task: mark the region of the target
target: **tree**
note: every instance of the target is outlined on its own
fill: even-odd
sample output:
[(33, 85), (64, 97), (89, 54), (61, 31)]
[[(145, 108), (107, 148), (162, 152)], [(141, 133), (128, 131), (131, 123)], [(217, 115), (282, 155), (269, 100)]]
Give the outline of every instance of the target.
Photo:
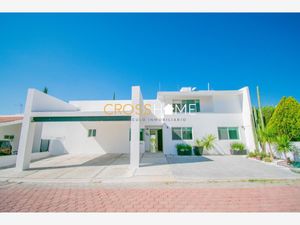
[(262, 109), (263, 118), (265, 125), (269, 125), (268, 124), (275, 110), (275, 107), (273, 106), (266, 106), (262, 107)]
[(256, 125), (256, 127), (258, 127), (262, 128), (262, 121), (265, 123), (263, 124), (267, 126), (275, 110), (275, 107), (273, 106), (265, 106), (261, 108), (262, 112), (263, 120), (261, 119), (259, 111), (259, 109), (254, 107), (253, 110), (254, 117)]
[(48, 94), (48, 89), (49, 88), (45, 87), (44, 86), (43, 93)]
[(277, 145), (277, 151), (278, 151), (284, 154), (286, 161), (287, 159), (287, 155), (285, 154), (291, 151), (293, 151), (293, 146), (290, 141), (289, 137), (285, 135), (284, 135), (282, 136), (277, 137), (276, 143)]
[(274, 131), (275, 134), (279, 136), (287, 136), (290, 140), (294, 140), (300, 137), (300, 105), (295, 98), (291, 97), (283, 97), (275, 109), (275, 110), (268, 124), (268, 128)]

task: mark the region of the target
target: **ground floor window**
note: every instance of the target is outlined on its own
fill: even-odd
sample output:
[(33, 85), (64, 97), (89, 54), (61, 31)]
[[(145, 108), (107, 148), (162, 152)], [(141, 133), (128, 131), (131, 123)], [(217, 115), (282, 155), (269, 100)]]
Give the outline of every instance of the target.
[(4, 135), (4, 139), (13, 140), (14, 139), (14, 135)]
[(88, 132), (88, 137), (95, 137), (96, 135), (96, 129), (89, 129)]
[(239, 128), (237, 127), (220, 127), (219, 126), (218, 131), (219, 140), (238, 140), (239, 138)]
[(173, 127), (172, 130), (172, 140), (192, 140), (193, 138), (192, 132), (192, 128), (190, 127)]

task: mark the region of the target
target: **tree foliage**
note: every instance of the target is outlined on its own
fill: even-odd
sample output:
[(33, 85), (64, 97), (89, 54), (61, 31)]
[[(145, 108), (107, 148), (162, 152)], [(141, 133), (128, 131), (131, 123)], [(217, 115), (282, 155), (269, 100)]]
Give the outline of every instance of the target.
[(275, 107), (273, 106), (264, 106), (266, 107), (262, 107), (262, 108), (263, 119), (265, 124), (266, 126), (269, 122), (275, 110)]
[(44, 86), (43, 93), (48, 94), (48, 89), (49, 88), (45, 87)]
[(275, 110), (268, 124), (268, 128), (272, 130), (276, 135), (281, 136), (285, 136), (292, 140), (298, 139), (300, 136), (300, 105), (295, 98), (291, 97), (283, 97), (280, 101)]

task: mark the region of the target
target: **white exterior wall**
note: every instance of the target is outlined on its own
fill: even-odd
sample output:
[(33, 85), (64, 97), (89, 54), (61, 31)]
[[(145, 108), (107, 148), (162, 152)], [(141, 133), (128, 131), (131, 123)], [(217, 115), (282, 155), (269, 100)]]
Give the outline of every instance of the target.
[(36, 123), (34, 137), (33, 145), (32, 150), (32, 152), (40, 152), (41, 138), (42, 133), (43, 125), (42, 123)]
[[(85, 112), (91, 112), (100, 111), (104, 111), (104, 107), (108, 104), (119, 104), (121, 105), (130, 104), (133, 102), (130, 100), (105, 100), (101, 101), (93, 100), (88, 100), (86, 101), (69, 101), (69, 103), (79, 109), (80, 111)], [(113, 107), (109, 106), (105, 110), (109, 112), (112, 111)]]
[[(171, 93), (164, 93), (160, 95), (160, 100), (145, 100), (145, 103), (163, 105), (163, 107), (172, 106), (173, 100), (192, 99), (200, 99), (200, 113), (189, 114), (157, 115), (150, 115), (143, 118), (147, 121), (143, 123), (146, 127), (157, 126), (163, 127), (163, 149), (165, 154), (177, 154), (176, 148), (176, 144), (183, 142), (189, 144), (194, 145), (196, 138), (200, 139), (208, 134), (212, 134), (217, 137), (215, 149), (210, 151), (209, 154), (230, 154), (230, 144), (233, 142), (243, 142), (249, 151), (253, 151), (255, 147), (251, 121), (251, 106), (249, 93), (247, 87), (238, 91), (220, 92), (191, 92), (190, 94), (186, 92), (182, 93), (175, 92)], [(239, 127), (239, 140), (218, 140), (218, 127)], [(193, 140), (172, 140), (172, 127), (192, 127), (193, 131)], [(151, 119), (160, 119), (163, 121), (151, 121)], [(175, 118), (185, 120), (174, 121)]]
[[(229, 114), (203, 113), (199, 113), (201, 114), (189, 115), (191, 116), (181, 115), (165, 116), (165, 123), (156, 123), (156, 125), (161, 125), (163, 129), (163, 149), (165, 154), (177, 154), (176, 149), (176, 144), (183, 142), (189, 144), (194, 145), (195, 141), (198, 137), (200, 139), (205, 135), (212, 134), (218, 138), (218, 127), (238, 127), (240, 132), (240, 140), (217, 140), (215, 147), (217, 147), (208, 154), (230, 154), (230, 143), (236, 141), (240, 141), (245, 143), (245, 133), (243, 127), (242, 129), (243, 124), (242, 115), (237, 113), (238, 114)], [(193, 140), (182, 140), (184, 141), (176, 140), (172, 140), (172, 127), (193, 127)], [(173, 118), (187, 118), (183, 121), (166, 121)], [(147, 124), (147, 126), (151, 124)]]
[[(90, 154), (120, 153), (129, 153), (130, 146), (129, 143), (129, 138), (130, 122), (124, 121), (117, 121), (113, 122), (105, 121), (100, 122), (54, 122), (44, 123), (42, 137), (42, 139), (49, 139), (50, 143), (49, 150), (51, 155), (57, 155), (66, 153), (73, 154), (85, 153)], [(96, 137), (88, 137), (88, 129), (96, 129)]]

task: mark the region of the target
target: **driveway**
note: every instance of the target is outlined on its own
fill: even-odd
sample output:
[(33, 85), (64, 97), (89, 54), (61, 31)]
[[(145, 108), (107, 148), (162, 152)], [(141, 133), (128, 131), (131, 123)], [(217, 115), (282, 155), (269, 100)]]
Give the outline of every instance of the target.
[(128, 165), (129, 161), (128, 155), (124, 154), (111, 154), (99, 155), (95, 154), (91, 155), (67, 155), (56, 156), (36, 161), (30, 164), (30, 169), (18, 173), (14, 168), (0, 169), (0, 181), (25, 181), (29, 182), (33, 181), (62, 182), (80, 182), (99, 181), (105, 179), (116, 179), (120, 177), (124, 178), (125, 177), (131, 176)]
[(228, 180), (271, 179), (294, 179), (300, 178), (300, 174), (293, 173), (287, 168), (266, 163), (252, 159), (249, 159), (243, 156), (202, 156), (204, 157), (190, 156), (187, 157), (183, 156), (167, 156), (167, 161), (171, 168), (172, 173), (176, 180)]
[(13, 168), (0, 169), (0, 181), (23, 182), (103, 182), (111, 183), (134, 182), (166, 182), (189, 181), (234, 180), (279, 179), (300, 179), (300, 174), (293, 173), (289, 169), (270, 164), (268, 164), (240, 156), (207, 156), (203, 157), (191, 156), (176, 156), (146, 153), (141, 160), (140, 168), (135, 170), (130, 170), (129, 165), (129, 155), (123, 154), (89, 155), (66, 155), (51, 157), (31, 163), (30, 169), (22, 172), (18, 172)]

